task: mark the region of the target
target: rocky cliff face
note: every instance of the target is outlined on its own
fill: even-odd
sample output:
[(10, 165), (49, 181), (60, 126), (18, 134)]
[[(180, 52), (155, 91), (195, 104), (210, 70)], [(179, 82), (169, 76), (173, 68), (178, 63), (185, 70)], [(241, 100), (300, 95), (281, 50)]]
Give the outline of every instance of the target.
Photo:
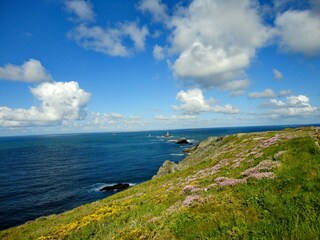
[(167, 174), (176, 172), (177, 171), (181, 170), (181, 166), (180, 165), (168, 160), (166, 160), (159, 169), (157, 173), (153, 178), (163, 176)]
[(171, 161), (167, 160), (163, 163), (163, 164), (159, 169), (157, 173), (154, 177), (158, 177), (166, 175), (166, 174), (176, 172), (187, 168), (194, 165), (198, 164), (207, 159), (206, 156), (212, 156), (217, 150), (218, 152), (219, 147), (222, 143), (223, 137), (210, 137), (196, 146), (194, 146), (184, 151), (189, 154), (191, 154), (179, 163), (175, 163)]

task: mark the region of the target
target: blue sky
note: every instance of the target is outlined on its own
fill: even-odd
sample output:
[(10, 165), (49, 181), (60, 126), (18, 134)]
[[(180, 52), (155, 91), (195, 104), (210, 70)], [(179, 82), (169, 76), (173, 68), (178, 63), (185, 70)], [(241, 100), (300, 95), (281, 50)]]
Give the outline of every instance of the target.
[(39, 0), (31, 2), (22, 0), (0, 1), (0, 126), (0, 135), (9, 135), (104, 131), (125, 131), (184, 128), (319, 123), (320, 111), (320, 3), (316, 0), (305, 1), (297, 0), (252, 1), (246, 0), (188, 0), (174, 1), (154, 0), (118, 1), (78, 0)]

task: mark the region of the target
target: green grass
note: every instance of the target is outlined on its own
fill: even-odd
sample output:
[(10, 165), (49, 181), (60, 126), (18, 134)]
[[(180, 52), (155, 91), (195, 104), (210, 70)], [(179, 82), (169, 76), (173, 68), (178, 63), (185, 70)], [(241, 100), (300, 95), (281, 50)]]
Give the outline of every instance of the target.
[[(196, 151), (185, 160), (183, 170), (157, 178), (136, 186), (105, 199), (94, 203), (85, 205), (62, 214), (43, 217), (20, 226), (0, 232), (0, 239), (320, 239), (320, 149), (316, 142), (320, 139), (317, 128), (288, 129), (284, 131), (227, 136), (223, 141), (215, 146), (209, 145)], [(243, 179), (240, 173), (266, 159), (282, 162), (279, 167), (272, 170), (276, 174), (276, 179), (248, 179), (247, 183), (224, 187), (219, 186), (209, 187), (219, 176)], [(280, 140), (263, 150), (262, 156), (256, 158), (249, 153), (257, 151), (257, 146), (274, 136), (283, 136)], [(202, 170), (211, 168), (223, 159), (227, 159), (231, 163), (225, 166), (213, 175), (205, 175), (201, 177), (197, 173)], [(183, 188), (187, 185), (194, 185), (202, 190), (195, 193), (184, 193)], [(187, 206), (183, 203), (188, 196), (197, 196), (199, 200)], [(241, 158), (241, 163), (238, 167), (233, 167), (233, 161)], [(285, 151), (281, 157), (274, 156), (281, 151)]]

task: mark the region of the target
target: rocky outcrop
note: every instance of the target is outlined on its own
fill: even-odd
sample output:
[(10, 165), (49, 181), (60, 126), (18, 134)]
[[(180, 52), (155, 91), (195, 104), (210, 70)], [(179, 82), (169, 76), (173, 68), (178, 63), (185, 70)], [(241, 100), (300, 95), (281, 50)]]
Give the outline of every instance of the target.
[(159, 169), (157, 173), (154, 177), (157, 177), (165, 175), (171, 173), (173, 173), (180, 170), (180, 168), (179, 164), (177, 164), (168, 160), (166, 160)]
[(157, 177), (161, 176), (181, 170), (200, 163), (201, 162), (206, 160), (209, 155), (211, 156), (214, 152), (218, 151), (218, 147), (222, 144), (224, 137), (209, 137), (208, 139), (200, 143), (200, 144), (188, 149), (184, 150), (184, 152), (190, 154), (189, 156), (177, 164), (170, 161), (169, 160), (165, 161), (158, 171), (158, 173), (153, 177)]
[(190, 143), (186, 138), (182, 138), (180, 139), (179, 139), (175, 142), (178, 144), (190, 144)]
[(131, 186), (127, 183), (120, 183), (110, 186), (106, 186), (100, 189), (100, 191), (119, 191), (124, 190), (130, 187)]
[(190, 148), (186, 149), (183, 150), (184, 153), (190, 154), (196, 150), (199, 145), (199, 144), (195, 146)]

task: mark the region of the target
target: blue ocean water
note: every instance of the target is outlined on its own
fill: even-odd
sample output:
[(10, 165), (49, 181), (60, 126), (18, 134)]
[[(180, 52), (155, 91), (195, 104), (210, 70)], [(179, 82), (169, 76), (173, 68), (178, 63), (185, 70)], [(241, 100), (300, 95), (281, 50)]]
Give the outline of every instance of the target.
[(33, 136), (5, 137), (0, 137), (0, 229), (5, 229), (45, 215), (62, 212), (87, 203), (110, 196), (114, 192), (99, 192), (100, 188), (108, 184), (123, 183), (138, 184), (152, 178), (165, 160), (179, 162), (185, 157), (182, 150), (191, 146), (176, 144), (170, 140), (185, 137), (191, 140), (194, 144), (211, 136), (222, 136), (240, 132), (251, 132), (282, 129), (289, 126), (268, 126), (264, 127), (250, 127), (228, 128), (202, 129), (174, 130), (170, 131), (172, 138), (162, 138), (166, 131), (157, 131), (122, 133), (101, 133)]

